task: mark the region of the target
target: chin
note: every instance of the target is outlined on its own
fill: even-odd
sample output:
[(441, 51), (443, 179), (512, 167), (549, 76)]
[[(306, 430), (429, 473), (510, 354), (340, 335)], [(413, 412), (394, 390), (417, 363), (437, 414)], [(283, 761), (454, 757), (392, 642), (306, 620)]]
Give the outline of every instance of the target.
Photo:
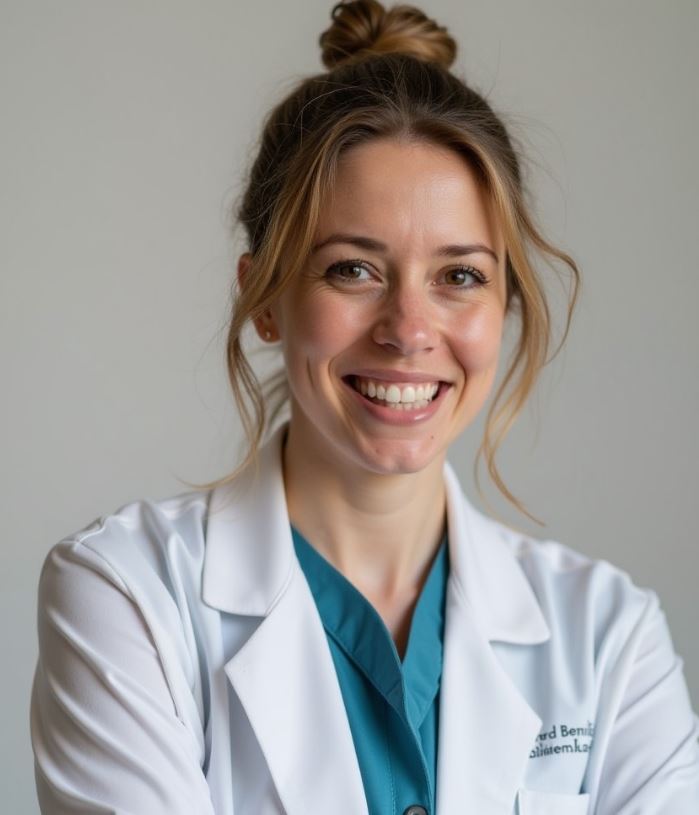
[(410, 474), (419, 472), (434, 464), (435, 460), (440, 457), (440, 450), (433, 448), (406, 449), (406, 444), (395, 441), (379, 443), (368, 450), (363, 450), (358, 457), (364, 467), (377, 474), (387, 475)]

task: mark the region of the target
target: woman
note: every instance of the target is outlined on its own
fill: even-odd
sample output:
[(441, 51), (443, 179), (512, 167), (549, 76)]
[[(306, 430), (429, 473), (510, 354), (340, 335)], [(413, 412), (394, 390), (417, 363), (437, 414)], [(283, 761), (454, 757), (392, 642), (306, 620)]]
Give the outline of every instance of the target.
[[(231, 381), (250, 443), (247, 457), (232, 476), (167, 500), (130, 503), (57, 544), (44, 564), (39, 599), (40, 656), (32, 696), (32, 733), (39, 796), (43, 813), (333, 813), (527, 815), (694, 813), (699, 810), (698, 724), (656, 595), (634, 586), (623, 572), (555, 543), (535, 540), (479, 513), (464, 496), (446, 456), (451, 444), (470, 426), (493, 389), (506, 317), (518, 317), (521, 329), (515, 355), (489, 413), (482, 449), (497, 485), (521, 509), (493, 465), (494, 451), (531, 390), (549, 346), (549, 309), (530, 256), (535, 251), (568, 264), (577, 287), (576, 263), (545, 240), (526, 211), (518, 160), (504, 127), (485, 100), (449, 72), (457, 48), (448, 33), (411, 6), (386, 10), (373, 0), (339, 4), (321, 41), (326, 72), (303, 82), (269, 115), (239, 214), (250, 243), (238, 264), (238, 291), (227, 344)], [(285, 362), (283, 377), (261, 391), (243, 350), (242, 333), (251, 321), (263, 342), (279, 345)], [(288, 397), (291, 415), (262, 440)]]

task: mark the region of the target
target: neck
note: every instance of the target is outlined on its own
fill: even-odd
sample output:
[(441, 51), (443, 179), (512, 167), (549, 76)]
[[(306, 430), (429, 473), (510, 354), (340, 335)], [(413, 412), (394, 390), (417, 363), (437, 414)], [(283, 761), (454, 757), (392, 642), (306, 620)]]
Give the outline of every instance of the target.
[(293, 421), (288, 429), (283, 450), (283, 464), (286, 499), (291, 522), (326, 559), (366, 595), (387, 602), (415, 595), (419, 592), (445, 530), (446, 494), (443, 479), (443, 459), (436, 460), (428, 467), (416, 473), (384, 474), (375, 473), (310, 446), (307, 439), (294, 434)]

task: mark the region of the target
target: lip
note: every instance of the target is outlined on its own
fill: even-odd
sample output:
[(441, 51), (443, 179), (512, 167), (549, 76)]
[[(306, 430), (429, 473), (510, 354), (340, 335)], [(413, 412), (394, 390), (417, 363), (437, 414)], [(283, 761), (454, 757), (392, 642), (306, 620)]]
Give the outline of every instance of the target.
[[(436, 414), (451, 387), (449, 383), (440, 380), (440, 386), (436, 395), (426, 407), (407, 411), (391, 408), (372, 402), (353, 387), (350, 381), (351, 376), (342, 379), (343, 383), (358, 406), (372, 417), (386, 424), (397, 426), (410, 426), (428, 421)], [(437, 381), (433, 376), (431, 379), (409, 380), (408, 381)], [(407, 381), (405, 379), (392, 381)]]
[(353, 375), (362, 378), (395, 382), (425, 383), (436, 382), (451, 384), (434, 373), (410, 372), (406, 371), (402, 372), (394, 369), (368, 369), (362, 369), (354, 370), (349, 374), (342, 376), (343, 380), (348, 381)]

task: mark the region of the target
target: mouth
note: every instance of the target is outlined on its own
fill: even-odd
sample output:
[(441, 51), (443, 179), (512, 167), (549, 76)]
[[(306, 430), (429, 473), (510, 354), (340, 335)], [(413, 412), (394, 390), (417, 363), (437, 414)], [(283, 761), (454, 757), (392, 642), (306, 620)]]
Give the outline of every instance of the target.
[(341, 378), (345, 383), (369, 403), (397, 412), (421, 412), (440, 399), (451, 386), (448, 382), (436, 379), (432, 382), (408, 383), (402, 384), (370, 379), (351, 374)]

